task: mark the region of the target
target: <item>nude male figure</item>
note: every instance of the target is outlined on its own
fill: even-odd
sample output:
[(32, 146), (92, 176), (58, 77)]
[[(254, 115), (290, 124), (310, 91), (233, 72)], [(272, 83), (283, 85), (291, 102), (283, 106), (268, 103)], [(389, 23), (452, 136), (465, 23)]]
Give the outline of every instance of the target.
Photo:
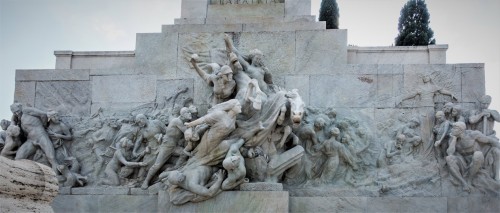
[(58, 164), (55, 159), (55, 151), (52, 142), (49, 137), (45, 129), (45, 125), (47, 124), (47, 113), (32, 107), (24, 107), (18, 103), (13, 103), (10, 107), (13, 114), (12, 125), (19, 125), (26, 135), (27, 139), (21, 146), (18, 150), (15, 159), (17, 160), (22, 159), (26, 159), (35, 154), (38, 147), (43, 151), (52, 167), (55, 172), (59, 171), (57, 169)]

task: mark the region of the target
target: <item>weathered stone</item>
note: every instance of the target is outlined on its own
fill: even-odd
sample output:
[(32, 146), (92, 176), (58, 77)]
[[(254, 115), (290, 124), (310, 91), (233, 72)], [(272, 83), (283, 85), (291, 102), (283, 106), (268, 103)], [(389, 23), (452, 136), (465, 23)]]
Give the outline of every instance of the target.
[(448, 197), (447, 202), (448, 208), (448, 212), (497, 212), (500, 208), (500, 198), (496, 197), (480, 196), (469, 196), (465, 197)]
[(311, 1), (295, 0), (286, 0), (285, 3), (285, 16), (288, 17), (292, 16), (310, 15), (311, 11)]
[(406, 197), (402, 198), (394, 197), (376, 197), (372, 198), (367, 198), (366, 205), (366, 211), (369, 212), (447, 212), (447, 202), (446, 198), (430, 197)]
[(294, 69), (296, 60), (295, 59), (295, 33), (291, 32), (261, 32), (257, 33), (243, 32), (239, 39), (239, 47), (236, 43), (235, 45), (241, 53), (247, 53), (254, 49), (257, 49), (264, 53), (264, 63), (269, 70), (274, 75), (282, 75), (290, 73)]
[(462, 64), (456, 64), (455, 67), (457, 73), (461, 73), (461, 79), (462, 93), (461, 100), (464, 102), (477, 102), (485, 93), (485, 71), (484, 67), (472, 67), (462, 66)]
[(73, 69), (69, 70), (16, 70), (16, 81), (74, 81), (89, 80), (89, 70)]
[(71, 61), (71, 69), (103, 69), (122, 68), (126, 68), (134, 66), (135, 59), (134, 61), (135, 54), (131, 51), (122, 51), (110, 52), (105, 51), (101, 52), (74, 52)]
[[(183, 106), (184, 101), (189, 98), (192, 98), (194, 94), (194, 79), (176, 79), (174, 80), (161, 80), (157, 81), (156, 102), (160, 104), (164, 103), (168, 103), (172, 105), (163, 107), (170, 108), (175, 104), (178, 106)], [(173, 98), (176, 98), (173, 104)], [(172, 100), (167, 101), (170, 97)], [(176, 96), (176, 94), (180, 94)]]
[(56, 175), (52, 169), (44, 165), (28, 160), (11, 160), (0, 155), (0, 169), (2, 172), (0, 182), (0, 208), (2, 212), (27, 212), (31, 211), (42, 212), (53, 212), (50, 203), (58, 193), (58, 189)]
[(204, 18), (180, 18), (174, 19), (174, 24), (178, 25), (189, 24), (205, 24), (205, 20), (207, 20), (203, 17)]
[(437, 45), (433, 46), (402, 46), (380, 47), (362, 47), (352, 46), (348, 47), (348, 63), (353, 64), (445, 64), (446, 62), (445, 53), (448, 47), (447, 45)]
[(210, 0), (184, 0), (182, 1), (181, 10), (181, 17), (184, 18), (205, 18), (207, 15), (207, 9), (209, 1)]
[(16, 102), (30, 106), (34, 106), (35, 102), (36, 82), (34, 81), (28, 81), (24, 82), (22, 81), (16, 81), (15, 87), (14, 102)]
[(159, 210), (157, 205), (158, 203), (158, 196), (154, 195), (143, 195), (141, 196), (137, 195), (133, 196), (125, 195), (102, 195), (98, 197), (98, 212), (129, 212), (133, 211), (144, 212), (158, 212)]
[(55, 68), (58, 69), (71, 69), (71, 63), (72, 51), (54, 51), (54, 55), (56, 56), (56, 63)]
[(177, 63), (178, 48), (177, 50), (179, 35), (176, 33), (169, 33), (165, 34), (161, 33), (139, 33), (137, 36), (135, 56), (136, 73), (148, 75), (148, 74), (172, 78), (175, 74)]
[(156, 96), (156, 76), (150, 75), (123, 75), (119, 76), (92, 76), (92, 102), (102, 102), (125, 103), (151, 102), (155, 100)]
[(225, 191), (214, 198), (200, 203), (188, 203), (181, 206), (175, 206), (169, 202), (169, 194), (165, 191), (160, 191), (158, 198), (158, 208), (160, 212), (236, 212), (288, 212), (289, 205), (288, 198), (288, 192), (265, 191), (267, 192), (259, 191)]
[(365, 205), (370, 198), (364, 197), (290, 197), (290, 212), (366, 212), (366, 211), (370, 212), (371, 210), (370, 206)]
[[(310, 91), (315, 91), (316, 94), (310, 96), (310, 104), (317, 107), (327, 108), (328, 107), (373, 107), (376, 99), (377, 77), (376, 75), (338, 75), (334, 76), (330, 75), (315, 75), (310, 77), (310, 82), (315, 82), (310, 85)], [(350, 91), (348, 95), (345, 94), (345, 91)], [(356, 90), (352, 90), (352, 88), (356, 88)]]
[(94, 195), (81, 195), (77, 196), (73, 195), (58, 195), (54, 200), (51, 205), (55, 213), (62, 212), (60, 213), (69, 212), (98, 212), (99, 206), (98, 208), (99, 197)]
[(91, 93), (91, 86), (89, 81), (48, 81), (44, 82), (37, 82), (36, 87), (35, 107), (45, 111), (52, 110), (56, 110), (62, 115), (71, 115), (88, 116), (90, 115)]
[[(213, 62), (211, 55), (214, 52), (211, 50), (225, 47), (224, 46), (224, 33), (179, 33), (179, 52), (177, 60), (178, 61), (177, 68), (177, 78), (199, 78), (195, 70), (191, 66), (190, 60), (192, 54), (197, 54), (199, 57), (197, 61), (200, 67), (203, 69), (205, 64)], [(225, 48), (220, 50), (224, 52)]]
[[(347, 43), (347, 30), (327, 30), (325, 31), (296, 31), (295, 65), (295, 69), (294, 73), (314, 73), (314, 70), (327, 70), (337, 64), (346, 64), (347, 60), (347, 55), (346, 51)], [(323, 58), (327, 56), (328, 60), (315, 60), (318, 58)]]

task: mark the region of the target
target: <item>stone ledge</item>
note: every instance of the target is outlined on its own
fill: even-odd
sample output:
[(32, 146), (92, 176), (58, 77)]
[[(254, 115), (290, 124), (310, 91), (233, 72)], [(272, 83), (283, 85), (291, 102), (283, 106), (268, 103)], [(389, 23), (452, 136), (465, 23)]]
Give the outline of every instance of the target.
[(17, 69), (15, 79), (17, 81), (86, 81), (90, 80), (90, 71), (87, 69), (43, 69), (23, 70)]
[(280, 183), (270, 183), (261, 182), (257, 183), (244, 183), (240, 185), (240, 191), (283, 191), (283, 185)]
[(218, 32), (240, 32), (244, 29), (243, 28), (242, 24), (221, 24), (223, 25), (217, 24), (186, 24), (182, 25), (163, 25), (162, 28), (162, 33), (170, 33), (174, 32), (183, 33), (190, 33), (211, 32), (209, 33)]
[(103, 187), (95, 188), (89, 187), (85, 187), (83, 188), (72, 188), (71, 190), (71, 194), (74, 195), (130, 195), (130, 188), (126, 187)]

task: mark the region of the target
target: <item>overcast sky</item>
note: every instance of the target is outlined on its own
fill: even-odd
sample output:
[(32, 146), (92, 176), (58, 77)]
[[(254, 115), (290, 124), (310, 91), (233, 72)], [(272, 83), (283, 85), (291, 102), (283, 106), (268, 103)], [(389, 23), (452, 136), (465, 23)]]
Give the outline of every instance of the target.
[[(181, 0), (0, 0), (0, 118), (11, 118), (9, 106), (13, 101), (15, 69), (53, 69), (55, 65), (54, 50), (92, 51), (135, 50), (135, 33), (160, 32), (162, 24), (173, 24), (174, 19), (180, 17)], [(430, 15), (431, 27), (434, 31), (437, 44), (448, 44), (447, 63), (486, 63), (486, 92), (493, 97), (492, 108), (500, 110), (500, 0), (426, 0)], [(348, 30), (348, 43), (359, 46), (391, 46), (397, 34), (397, 24), (400, 11), (406, 0), (337, 0), (340, 11), (340, 28)], [(312, 14), (317, 16), (321, 0), (312, 0)], [(500, 128), (498, 123), (496, 130)]]

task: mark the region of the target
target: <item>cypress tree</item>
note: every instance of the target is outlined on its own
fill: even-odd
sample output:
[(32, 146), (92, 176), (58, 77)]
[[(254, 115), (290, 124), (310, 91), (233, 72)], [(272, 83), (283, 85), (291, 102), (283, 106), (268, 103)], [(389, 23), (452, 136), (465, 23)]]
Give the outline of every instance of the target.
[(339, 25), (339, 11), (338, 6), (336, 0), (322, 0), (320, 9), (319, 14), (319, 21), (326, 21), (326, 29), (338, 29)]
[(427, 9), (426, 5), (425, 0), (408, 0), (408, 1), (401, 10), (400, 15), (398, 26), (399, 33), (395, 40), (395, 46), (423, 46), (431, 44), (435, 44), (434, 33), (429, 26), (430, 20), (430, 15)]

